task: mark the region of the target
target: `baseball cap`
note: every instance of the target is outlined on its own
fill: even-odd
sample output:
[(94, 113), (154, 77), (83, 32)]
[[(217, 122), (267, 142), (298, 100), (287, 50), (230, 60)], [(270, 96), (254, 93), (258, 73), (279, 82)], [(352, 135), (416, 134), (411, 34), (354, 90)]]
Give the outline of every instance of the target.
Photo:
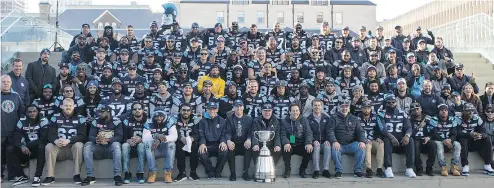
[(155, 68), (154, 70), (153, 68), (153, 73), (156, 72), (160, 72), (161, 74), (162, 70), (161, 68)]
[(210, 101), (209, 103), (208, 101), (207, 108), (210, 109), (212, 108), (217, 109), (218, 107), (218, 103), (214, 102), (215, 101)]
[(362, 103), (362, 108), (367, 107), (372, 107), (372, 102), (369, 100), (364, 100)]
[(407, 54), (407, 58), (411, 57), (411, 56), (415, 57), (415, 54), (412, 52), (411, 52)]
[(455, 65), (455, 69), (463, 69), (464, 67), (465, 66), (461, 63), (459, 63)]
[(219, 42), (224, 42), (225, 40), (225, 38), (221, 36), (219, 38), (218, 36), (216, 40)]
[(309, 85), (305, 82), (303, 82), (299, 84), (299, 89), (304, 88), (302, 87), (309, 88)]
[(70, 65), (67, 63), (61, 63), (59, 67), (60, 69), (64, 67), (69, 68), (70, 70)]
[(134, 63), (130, 63), (128, 67), (129, 68), (137, 68), (137, 65)]
[(182, 57), (183, 54), (181, 52), (177, 52), (173, 54), (173, 57)]
[(152, 21), (150, 24), (150, 27), (155, 26), (157, 27), (158, 26), (156, 21)]
[(112, 81), (112, 85), (116, 84), (120, 84), (122, 87), (122, 83), (120, 79), (118, 78), (114, 78)]
[(233, 106), (238, 106), (242, 105), (243, 107), (244, 104), (242, 100), (235, 100), (233, 104)]
[(98, 84), (96, 80), (93, 80), (88, 83), (88, 88), (90, 86), (94, 86), (98, 87)]
[(222, 27), (222, 24), (220, 23), (216, 23), (214, 26), (215, 28), (218, 27)]
[(191, 42), (198, 42), (198, 39), (196, 37), (192, 37), (194, 38), (191, 38)]
[(398, 29), (403, 28), (399, 25), (396, 25), (395, 28), (396, 29)]
[(99, 112), (111, 112), (112, 108), (108, 105), (105, 105), (99, 108)]
[(342, 29), (345, 30), (349, 30), (349, 28), (350, 27), (346, 26)]
[(168, 35), (170, 36), (166, 37), (166, 41), (175, 41), (176, 37), (173, 35)]
[(388, 36), (383, 37), (386, 39), (384, 40), (391, 40), (391, 38), (392, 37)]
[(490, 112), (494, 111), (494, 105), (492, 104), (490, 104), (486, 106), (485, 111), (485, 112), (490, 111)]
[(107, 66), (104, 66), (102, 70), (103, 70), (103, 71), (107, 69), (112, 70), (112, 67), (109, 65), (105, 65)]
[(419, 30), (421, 30), (421, 27), (419, 25), (416, 29), (416, 31)]
[(148, 57), (154, 57), (154, 53), (153, 52), (149, 52), (145, 55)]
[(193, 22), (191, 27), (194, 28), (199, 28), (199, 24), (196, 22), (194, 22), (194, 24)]
[(184, 88), (187, 87), (193, 87), (192, 83), (190, 82), (185, 82), (183, 86)]
[(41, 54), (46, 53), (51, 54), (50, 50), (47, 48), (45, 48), (41, 50), (40, 55), (43, 55)]
[(353, 37), (352, 40), (352, 42), (355, 42), (360, 40), (356, 37)]
[(447, 105), (443, 103), (442, 103), (437, 106), (439, 110), (444, 109), (448, 109), (449, 108), (448, 105)]
[(129, 50), (126, 48), (122, 48), (120, 51), (120, 53), (129, 53)]
[(363, 91), (363, 86), (361, 85), (357, 85), (352, 88), (352, 93), (357, 92), (355, 91), (359, 90)]
[(401, 78), (397, 80), (397, 84), (401, 83), (405, 83), (406, 84), (407, 83), (406, 80), (407, 79)]
[(276, 83), (276, 87), (282, 86), (286, 87), (288, 84), (286, 81), (282, 80), (281, 80)]
[(403, 41), (403, 43), (408, 42), (409, 42), (411, 41), (407, 38), (406, 37)]
[(391, 49), (387, 52), (390, 53), (395, 53), (397, 52), (393, 49)]
[(421, 43), (425, 43), (425, 40), (421, 39), (418, 40), (419, 45)]
[(460, 96), (460, 94), (459, 93), (455, 91), (456, 92), (452, 92), (451, 95), (454, 96)]
[(344, 105), (349, 106), (351, 102), (349, 101), (351, 100), (345, 99), (341, 101), (339, 105), (342, 106)]
[(366, 27), (365, 26), (361, 26), (360, 30), (363, 31), (361, 30), (366, 30)]
[(206, 80), (203, 82), (203, 86), (210, 85), (208, 86), (213, 86), (213, 84), (211, 80)]
[(433, 70), (441, 70), (439, 66), (433, 66)]
[(238, 27), (238, 22), (234, 21), (233, 23), (232, 21), (232, 27)]
[(234, 70), (238, 69), (243, 70), (243, 67), (240, 65), (235, 65), (234, 67), (233, 65), (233, 70)]
[(388, 94), (384, 97), (384, 101), (395, 100), (396, 100), (396, 98), (394, 94)]
[(99, 48), (97, 51), (97, 53), (101, 52), (106, 53), (106, 50), (103, 48)]
[(262, 110), (272, 110), (273, 109), (273, 105), (270, 103), (264, 103), (262, 106)]
[(476, 109), (473, 104), (469, 103), (465, 103), (463, 107), (463, 110), (466, 111), (476, 110)]
[(369, 56), (377, 56), (378, 55), (376, 51), (371, 51), (369, 54)]
[(371, 70), (373, 70), (377, 71), (376, 67), (371, 65), (371, 67), (370, 65), (367, 69), (367, 72)]
[(446, 89), (451, 90), (451, 85), (449, 84), (445, 84), (442, 86), (442, 90)]
[(410, 109), (413, 110), (414, 109), (421, 108), (421, 105), (419, 103), (415, 102), (414, 101), (411, 105)]
[(348, 65), (344, 65), (342, 69), (344, 70), (347, 69), (353, 69), (353, 67), (352, 66), (347, 64)]

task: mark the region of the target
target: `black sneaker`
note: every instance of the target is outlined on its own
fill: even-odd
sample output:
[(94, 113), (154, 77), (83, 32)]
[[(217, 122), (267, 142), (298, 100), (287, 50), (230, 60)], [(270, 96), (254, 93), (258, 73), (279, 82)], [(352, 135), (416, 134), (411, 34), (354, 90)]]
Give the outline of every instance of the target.
[(382, 168), (378, 168), (376, 172), (376, 176), (382, 178), (386, 178), (385, 174)]
[(34, 177), (32, 184), (32, 187), (37, 187), (41, 185), (41, 178), (39, 177)]
[(229, 178), (230, 181), (236, 181), (236, 173), (231, 173), (230, 177)]
[(299, 176), (302, 178), (307, 178), (307, 174), (306, 174), (305, 170), (300, 170), (299, 172)]
[(365, 177), (368, 178), (372, 178), (373, 177), (373, 173), (372, 169), (368, 168), (367, 167)]
[(433, 169), (429, 167), (426, 167), (426, 173), (427, 175), (433, 177), (431, 176), (435, 176), (433, 173)]
[(243, 172), (242, 177), (245, 181), (250, 181), (251, 179), (248, 173), (249, 172)]
[(90, 185), (95, 183), (96, 181), (95, 177), (91, 177), (89, 176), (85, 178), (83, 182), (82, 180), (81, 186), (85, 186)]
[(364, 173), (360, 172), (354, 172), (354, 174), (357, 178), (361, 178), (364, 177)]
[(214, 179), (218, 180), (222, 180), (222, 177), (221, 173), (217, 173), (216, 172), (215, 177)]
[(42, 183), (41, 184), (41, 185), (46, 186), (51, 184), (55, 182), (55, 178), (53, 177), (46, 177)]
[(319, 171), (314, 171), (312, 175), (313, 180), (314, 179), (318, 179), (319, 175)]
[(337, 179), (341, 179), (342, 177), (342, 173), (340, 172), (336, 172), (335, 177)]
[(82, 180), (79, 174), (73, 176), (73, 180), (76, 185), (78, 185), (82, 183)]
[(174, 180), (174, 182), (179, 182), (187, 179), (187, 177), (185, 173), (186, 172), (181, 172), (183, 173), (179, 173)]
[(16, 180), (12, 185), (13, 186), (15, 186), (23, 184), (28, 182), (28, 178), (23, 176), (19, 176)]
[(416, 168), (416, 176), (422, 176), (423, 174), (423, 167), (420, 167)]
[(200, 179), (197, 174), (196, 172), (191, 172), (189, 175), (192, 180), (196, 181)]
[(124, 176), (124, 180), (123, 183), (125, 184), (129, 184), (130, 183), (132, 178), (132, 174), (129, 172), (125, 172)]
[(322, 173), (322, 176), (327, 178), (331, 178), (331, 175), (329, 171), (328, 170), (324, 170)]
[(214, 180), (215, 178), (215, 174), (213, 173), (209, 173), (208, 176), (208, 180)]
[(291, 170), (285, 170), (284, 174), (283, 172), (283, 177), (285, 178), (289, 178), (290, 176)]
[(136, 173), (136, 178), (138, 183), (141, 184), (145, 182), (144, 177), (144, 173)]
[(115, 176), (114, 178), (114, 182), (115, 186), (121, 186), (123, 184), (121, 176)]

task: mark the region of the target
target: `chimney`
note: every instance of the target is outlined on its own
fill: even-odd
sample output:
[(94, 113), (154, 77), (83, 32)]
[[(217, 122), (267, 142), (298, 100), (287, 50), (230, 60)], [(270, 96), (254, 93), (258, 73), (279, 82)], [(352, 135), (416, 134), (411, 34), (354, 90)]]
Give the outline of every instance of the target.
[(47, 23), (50, 23), (50, 11), (51, 5), (47, 2), (40, 2), (39, 5), (39, 10), (40, 14), (39, 15), (39, 19)]

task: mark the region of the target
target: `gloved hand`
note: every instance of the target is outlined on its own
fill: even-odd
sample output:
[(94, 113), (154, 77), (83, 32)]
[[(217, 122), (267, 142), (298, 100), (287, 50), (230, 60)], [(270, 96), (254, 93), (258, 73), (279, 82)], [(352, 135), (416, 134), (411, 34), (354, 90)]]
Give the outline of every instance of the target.
[(427, 34), (430, 36), (434, 36), (433, 35), (432, 31), (427, 30)]
[(369, 30), (368, 33), (369, 36), (372, 36), (372, 31)]

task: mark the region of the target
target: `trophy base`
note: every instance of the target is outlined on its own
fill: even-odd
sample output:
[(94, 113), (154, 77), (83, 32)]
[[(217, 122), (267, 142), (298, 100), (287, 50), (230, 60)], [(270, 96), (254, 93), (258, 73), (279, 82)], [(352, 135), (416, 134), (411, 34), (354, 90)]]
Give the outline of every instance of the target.
[(273, 179), (257, 179), (254, 181), (261, 183), (268, 183), (275, 182), (275, 178), (271, 178)]

